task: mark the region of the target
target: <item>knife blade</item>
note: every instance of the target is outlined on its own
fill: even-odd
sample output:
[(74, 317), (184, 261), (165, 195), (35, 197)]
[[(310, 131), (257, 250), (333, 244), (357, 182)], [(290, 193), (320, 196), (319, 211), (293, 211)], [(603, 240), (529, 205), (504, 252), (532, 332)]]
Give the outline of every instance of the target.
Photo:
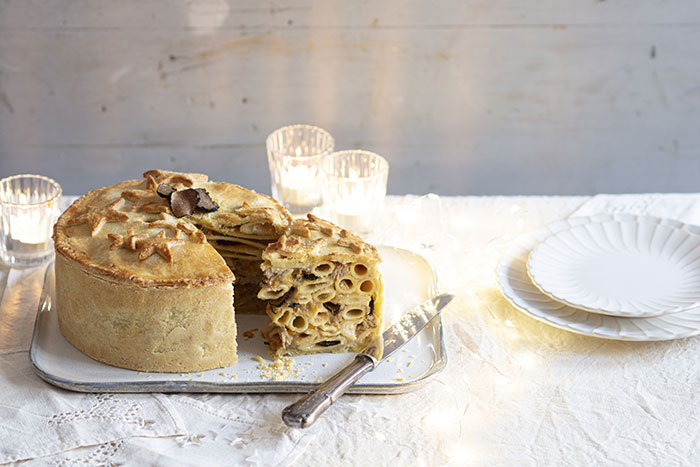
[(365, 374), (373, 370), (382, 362), (386, 360), (427, 326), (455, 296), (448, 293), (442, 293), (429, 299), (413, 308), (382, 333), (381, 340), (356, 356), (353, 362), (341, 370), (301, 399), (283, 410), (282, 419), (286, 425), (295, 428), (307, 428), (351, 386)]

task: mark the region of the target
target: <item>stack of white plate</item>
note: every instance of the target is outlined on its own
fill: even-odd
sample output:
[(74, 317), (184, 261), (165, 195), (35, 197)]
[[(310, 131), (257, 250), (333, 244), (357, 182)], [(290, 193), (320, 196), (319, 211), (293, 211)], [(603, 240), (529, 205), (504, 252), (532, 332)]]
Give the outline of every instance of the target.
[(668, 340), (700, 335), (700, 227), (668, 219), (624, 214), (604, 214), (590, 217), (577, 217), (559, 221), (533, 233), (519, 238), (501, 258), (496, 272), (503, 294), (517, 308), (534, 318), (551, 325), (577, 333), (603, 338), (636, 341)]

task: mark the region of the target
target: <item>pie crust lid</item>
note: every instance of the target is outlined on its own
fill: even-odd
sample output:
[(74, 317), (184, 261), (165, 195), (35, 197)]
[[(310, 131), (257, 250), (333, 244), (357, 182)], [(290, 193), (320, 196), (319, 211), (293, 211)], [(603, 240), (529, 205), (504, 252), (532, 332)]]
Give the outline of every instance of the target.
[[(74, 202), (59, 218), (54, 228), (54, 239), (56, 252), (76, 261), (89, 273), (109, 280), (144, 285), (188, 287), (209, 285), (233, 281), (234, 277), (222, 258), (208, 242), (200, 229), (195, 224), (211, 227), (225, 227), (231, 229), (248, 224), (267, 226), (270, 230), (282, 232), (288, 225), (291, 217), (281, 205), (271, 198), (229, 183), (209, 182), (206, 175), (152, 170), (144, 173), (144, 180), (131, 180), (91, 191)], [(218, 211), (177, 218), (171, 212), (168, 200), (158, 195), (156, 190), (159, 183), (168, 183), (177, 189), (204, 188), (221, 207)]]
[(263, 259), (280, 266), (287, 262), (327, 260), (341, 262), (362, 260), (370, 264), (376, 264), (380, 262), (381, 258), (376, 248), (365, 242), (358, 236), (329, 222), (308, 213), (307, 219), (298, 219), (293, 222), (282, 237), (276, 242), (269, 245), (263, 253)]

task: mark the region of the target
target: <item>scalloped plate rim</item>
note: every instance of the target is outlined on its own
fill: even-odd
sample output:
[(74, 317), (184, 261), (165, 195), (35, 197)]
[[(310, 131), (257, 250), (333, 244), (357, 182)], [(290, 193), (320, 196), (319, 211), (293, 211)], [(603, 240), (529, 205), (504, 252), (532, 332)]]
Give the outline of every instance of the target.
[(688, 304), (647, 313), (608, 309), (590, 306), (572, 301), (547, 289), (546, 284), (542, 283), (532, 271), (531, 263), (533, 255), (538, 248), (552, 238), (583, 225), (588, 225), (612, 221), (621, 222), (637, 222), (643, 221), (654, 224), (662, 225), (700, 237), (700, 226), (684, 223), (674, 219), (643, 215), (635, 215), (623, 213), (614, 214), (598, 214), (590, 216), (578, 216), (553, 222), (548, 228), (552, 225), (556, 225), (566, 220), (569, 226), (556, 231), (539, 241), (537, 245), (529, 252), (527, 262), (527, 274), (532, 283), (543, 294), (555, 301), (583, 311), (614, 317), (631, 318), (646, 318), (657, 317), (669, 314), (680, 313), (691, 310), (700, 306), (700, 299)]
[[(662, 334), (635, 336), (619, 330), (623, 327), (618, 325), (616, 330), (604, 327), (587, 325), (584, 329), (585, 321), (574, 321), (566, 322), (565, 318), (553, 317), (545, 310), (531, 305), (519, 295), (519, 291), (510, 285), (508, 268), (514, 262), (520, 260), (526, 264), (523, 259), (538, 242), (554, 233), (551, 229), (557, 225), (568, 224), (568, 219), (561, 219), (531, 232), (518, 236), (500, 256), (494, 272), (501, 291), (504, 297), (515, 309), (540, 322), (562, 330), (585, 336), (611, 340), (634, 342), (645, 342), (664, 341), (694, 337), (700, 334), (700, 322), (695, 328), (685, 324), (686, 331), (676, 332), (664, 329)], [(655, 320), (661, 318), (628, 318), (603, 315), (597, 315), (601, 318), (613, 320), (629, 320), (640, 321)], [(581, 313), (588, 315), (596, 315), (552, 300), (552, 303), (572, 310), (574, 314)], [(700, 307), (671, 316), (677, 318), (687, 313), (700, 318)], [(690, 224), (679, 223), (684, 229), (693, 229), (700, 233), (700, 227)], [(532, 292), (538, 293), (545, 299), (550, 299), (543, 294), (532, 283)], [(601, 214), (593, 216), (579, 216), (570, 219), (591, 218), (599, 218)], [(610, 216), (653, 217), (651, 216), (635, 216), (628, 214), (617, 214), (611, 215), (605, 214)], [(671, 222), (678, 223), (679, 221), (666, 219)]]

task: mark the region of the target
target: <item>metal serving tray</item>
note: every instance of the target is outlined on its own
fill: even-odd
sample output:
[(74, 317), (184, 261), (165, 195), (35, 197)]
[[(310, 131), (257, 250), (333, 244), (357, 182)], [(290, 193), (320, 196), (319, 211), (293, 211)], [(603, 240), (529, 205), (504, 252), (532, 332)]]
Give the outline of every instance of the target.
[[(355, 357), (352, 353), (332, 354), (326, 353), (293, 357), (294, 363), (291, 374), (276, 382), (264, 371), (258, 368), (262, 364), (254, 358), (260, 356), (270, 363), (267, 347), (263, 342), (259, 331), (267, 322), (267, 316), (237, 315), (239, 362), (229, 367), (194, 373), (154, 373), (133, 371), (110, 366), (91, 359), (76, 349), (64, 338), (59, 329), (55, 309), (55, 286), (53, 264), (47, 270), (30, 351), (30, 359), (37, 375), (51, 384), (70, 390), (85, 392), (200, 392), (223, 393), (280, 393), (307, 392), (319, 383), (346, 365)], [(349, 393), (372, 394), (386, 394), (408, 392), (427, 382), (445, 367), (447, 361), (441, 320), (438, 318), (411, 341), (396, 355), (383, 363), (350, 388)], [(383, 260), (380, 267), (384, 283), (385, 303), (385, 323), (391, 323), (412, 307), (436, 293), (436, 277), (433, 269), (424, 258), (408, 250), (391, 247), (379, 247)], [(243, 337), (244, 331), (258, 329), (252, 338)]]

